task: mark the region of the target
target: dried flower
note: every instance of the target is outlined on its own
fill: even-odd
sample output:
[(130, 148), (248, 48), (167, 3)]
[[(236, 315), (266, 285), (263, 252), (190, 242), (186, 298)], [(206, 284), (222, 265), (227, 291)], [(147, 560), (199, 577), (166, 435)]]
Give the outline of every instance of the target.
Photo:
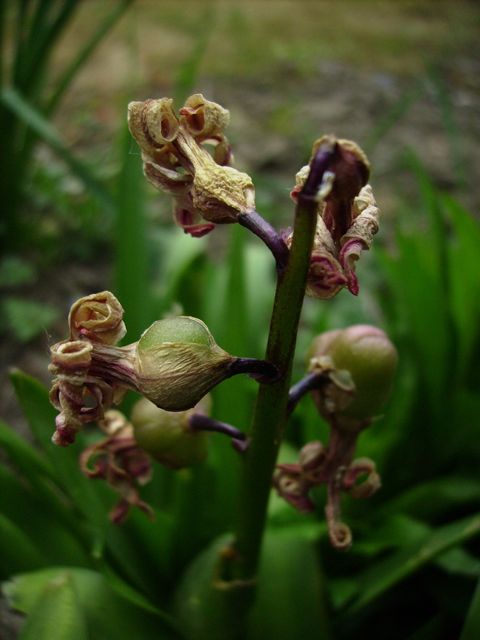
[(154, 323), (145, 331), (137, 342), (121, 347), (111, 343), (125, 334), (122, 318), (123, 311), (117, 299), (109, 291), (80, 299), (73, 306), (69, 316), (71, 339), (51, 346), (51, 363), (49, 369), (55, 375), (49, 398), (59, 412), (53, 442), (64, 447), (73, 442), (76, 434), (84, 424), (102, 419), (106, 410), (120, 401), (127, 390), (137, 391), (166, 411), (183, 411), (194, 407), (208, 391), (225, 379), (240, 373), (247, 373), (269, 379), (277, 375), (276, 368), (262, 361), (231, 356), (217, 345), (207, 327), (200, 319), (184, 316), (164, 319)]
[(137, 507), (146, 513), (151, 519), (154, 515), (152, 508), (140, 498), (138, 487), (148, 483), (151, 478), (151, 466), (149, 457), (138, 445), (134, 437), (132, 424), (128, 422), (123, 414), (117, 411), (110, 410), (106, 412), (104, 418), (97, 423), (107, 437), (85, 449), (80, 456), (80, 468), (88, 478), (105, 480), (111, 488), (120, 494), (121, 498), (110, 513), (110, 518), (114, 523), (119, 524), (125, 520), (131, 507)]
[[(167, 98), (129, 103), (128, 118), (130, 131), (141, 148), (145, 175), (156, 188), (166, 192), (173, 197), (175, 222), (191, 235), (199, 237), (211, 231), (215, 224), (232, 223), (237, 221), (239, 215), (247, 213), (255, 208), (253, 183), (248, 175), (226, 165), (231, 159), (230, 147), (223, 131), (229, 120), (229, 113), (221, 106), (204, 98), (202, 94), (194, 94), (187, 99), (178, 119), (173, 111), (172, 100)], [(205, 147), (205, 143), (214, 146), (213, 158)]]
[[(311, 258), (307, 287), (307, 294), (321, 299), (327, 299), (336, 295), (344, 286), (352, 293), (357, 296), (359, 288), (355, 270), (355, 263), (362, 251), (370, 248), (374, 236), (378, 230), (378, 221), (379, 213), (370, 184), (366, 184), (369, 176), (369, 163), (363, 151), (353, 142), (346, 140), (337, 140), (332, 136), (324, 136), (314, 143), (312, 158), (319, 147), (327, 143), (334, 146), (335, 151), (329, 169), (333, 177), (329, 189), (325, 189), (320, 195), (317, 226)], [(296, 174), (296, 184), (291, 193), (292, 198), (295, 202), (309, 174), (310, 168), (308, 164)], [(287, 230), (283, 236), (288, 247), (292, 245), (292, 232)]]

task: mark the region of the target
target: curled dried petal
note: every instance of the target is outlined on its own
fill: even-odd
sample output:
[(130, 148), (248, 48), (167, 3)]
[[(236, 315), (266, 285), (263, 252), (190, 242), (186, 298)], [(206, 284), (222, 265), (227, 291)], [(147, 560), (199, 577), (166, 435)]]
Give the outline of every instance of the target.
[[(346, 472), (343, 478), (343, 489), (349, 492), (350, 495), (355, 498), (367, 498), (371, 496), (379, 490), (381, 486), (381, 480), (380, 476), (376, 470), (376, 466), (374, 462), (368, 458), (359, 458), (351, 463)], [(363, 476), (367, 477), (359, 483), (357, 482)]]
[(63, 341), (55, 344), (50, 348), (52, 365), (49, 370), (56, 372), (60, 369), (67, 372), (79, 372), (88, 369), (91, 363), (91, 358), (92, 346), (89, 342), (77, 340), (71, 341)]
[(191, 176), (187, 174), (180, 174), (176, 171), (162, 166), (144, 158), (144, 162), (143, 166), (144, 174), (148, 181), (157, 189), (175, 197), (188, 193), (193, 181)]
[(193, 237), (201, 237), (209, 233), (215, 228), (215, 224), (211, 222), (207, 222), (202, 216), (200, 212), (194, 207), (191, 196), (188, 192), (187, 194), (176, 197), (173, 202), (173, 210), (174, 220), (178, 227), (183, 229), (184, 233), (189, 234)]
[(156, 100), (147, 100), (143, 102), (131, 102), (128, 106), (128, 124), (130, 132), (144, 152), (149, 156), (153, 156), (167, 144), (174, 140), (178, 132), (179, 126), (178, 121), (172, 106), (173, 100), (169, 98), (163, 98)]
[(76, 340), (82, 338), (87, 338), (92, 341), (110, 345), (116, 344), (127, 333), (123, 320), (123, 308), (115, 296), (109, 290), (80, 298), (71, 308), (68, 319), (71, 340)]
[(193, 136), (204, 139), (223, 134), (224, 128), (228, 125), (230, 117), (229, 111), (225, 109), (220, 105), (205, 99), (201, 93), (192, 95), (188, 98), (184, 106), (180, 110), (181, 117), (180, 121)]
[(335, 549), (344, 551), (348, 550), (351, 546), (353, 540), (351, 531), (349, 527), (346, 523), (342, 522), (334, 522), (329, 524), (329, 535), (330, 541), (332, 545)]

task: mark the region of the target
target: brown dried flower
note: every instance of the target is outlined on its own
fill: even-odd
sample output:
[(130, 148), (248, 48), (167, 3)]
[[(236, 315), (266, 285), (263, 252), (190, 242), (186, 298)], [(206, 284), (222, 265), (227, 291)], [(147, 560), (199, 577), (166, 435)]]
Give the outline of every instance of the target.
[[(346, 140), (337, 140), (332, 136), (324, 136), (314, 143), (312, 157), (322, 144), (329, 143), (334, 145), (335, 153), (329, 169), (333, 178), (328, 189), (320, 195), (317, 226), (311, 258), (307, 287), (307, 295), (323, 299), (334, 297), (342, 288), (347, 287), (352, 294), (357, 295), (359, 290), (358, 282), (355, 272), (355, 264), (363, 250), (368, 250), (378, 229), (379, 212), (370, 185), (366, 184), (369, 176), (369, 163), (363, 151), (353, 142)], [(309, 174), (310, 168), (307, 164), (296, 174), (296, 184), (291, 193), (292, 198), (295, 202)], [(288, 231), (283, 234), (287, 246), (291, 246), (292, 233)]]
[[(253, 183), (248, 175), (226, 165), (231, 161), (230, 147), (223, 131), (229, 120), (229, 112), (219, 105), (204, 98), (202, 94), (194, 94), (188, 98), (185, 104), (180, 110), (180, 118), (176, 117), (172, 107), (172, 100), (167, 98), (130, 103), (128, 110), (128, 119), (130, 131), (141, 148), (145, 175), (152, 185), (172, 196), (175, 222), (186, 232), (197, 238), (213, 230), (215, 224), (232, 223), (237, 221), (239, 215), (247, 213), (255, 208)], [(213, 158), (205, 147), (205, 143), (214, 146)]]

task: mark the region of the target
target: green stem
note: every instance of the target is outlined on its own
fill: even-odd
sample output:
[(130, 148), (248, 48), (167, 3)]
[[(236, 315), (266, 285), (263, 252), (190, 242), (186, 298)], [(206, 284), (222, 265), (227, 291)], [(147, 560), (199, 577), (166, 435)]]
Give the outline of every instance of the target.
[(238, 521), (234, 546), (234, 560), (230, 568), (231, 577), (241, 581), (252, 581), (256, 575), (265, 523), (272, 476), (287, 416), (287, 406), (293, 359), (301, 310), (305, 293), (309, 262), (316, 227), (318, 203), (315, 198), (325, 172), (328, 168), (333, 151), (331, 147), (323, 146), (312, 161), (309, 177), (298, 199), (295, 216), (293, 242), (285, 270), (279, 274), (271, 322), (266, 356), (266, 360), (276, 366), (280, 373), (278, 381), (270, 385), (260, 384), (251, 431), (251, 442), (245, 456), (244, 474), (242, 479)]

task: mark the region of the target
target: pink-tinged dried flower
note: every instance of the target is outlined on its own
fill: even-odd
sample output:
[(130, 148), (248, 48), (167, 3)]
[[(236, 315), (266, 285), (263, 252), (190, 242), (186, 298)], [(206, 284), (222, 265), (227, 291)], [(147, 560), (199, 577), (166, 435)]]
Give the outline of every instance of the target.
[[(195, 94), (188, 98), (177, 119), (172, 108), (172, 101), (166, 98), (130, 103), (128, 113), (129, 129), (141, 148), (145, 175), (152, 185), (174, 197), (174, 220), (187, 233), (199, 237), (211, 231), (215, 224), (235, 223), (240, 215), (247, 214), (255, 208), (253, 184), (249, 176), (227, 165), (232, 157), (230, 147), (224, 134), (229, 118), (229, 112), (219, 105), (205, 99), (202, 94)], [(213, 146), (213, 158), (208, 151), (205, 145)]]
[[(352, 294), (357, 295), (359, 290), (358, 282), (355, 272), (355, 263), (363, 250), (368, 250), (378, 229), (379, 212), (370, 185), (366, 184), (369, 176), (369, 163), (363, 151), (353, 142), (346, 140), (337, 140), (332, 136), (324, 136), (314, 143), (312, 157), (322, 144), (328, 143), (334, 146), (335, 151), (329, 169), (332, 179), (319, 196), (318, 219), (307, 284), (307, 295), (326, 300), (336, 295), (342, 288), (347, 287)], [(295, 202), (309, 174), (310, 168), (308, 164), (297, 173), (295, 186), (291, 192), (292, 198)], [(292, 241), (292, 232), (285, 232), (284, 237), (286, 243), (290, 248)]]
[(300, 465), (296, 464), (279, 464), (277, 467), (273, 477), (273, 485), (279, 495), (296, 509), (303, 513), (308, 513), (314, 510), (314, 504), (308, 494), (312, 486), (304, 477)]
[[(308, 442), (299, 452), (298, 462), (277, 465), (273, 478), (273, 485), (279, 495), (300, 512), (308, 513), (314, 510), (315, 505), (310, 496), (311, 490), (317, 486), (325, 484), (327, 488), (327, 500), (325, 511), (330, 541), (336, 549), (345, 550), (351, 546), (352, 535), (348, 525), (341, 521), (341, 510), (340, 505), (341, 493), (345, 492), (356, 498), (368, 498), (380, 488), (381, 482), (374, 463), (366, 457), (352, 461), (358, 434), (345, 433), (333, 428), (327, 448), (319, 441)], [(359, 484), (358, 479), (366, 476)]]
[(106, 411), (103, 420), (99, 421), (100, 428), (107, 434), (106, 438), (86, 448), (80, 456), (80, 466), (83, 473), (90, 478), (103, 480), (122, 497), (110, 512), (110, 518), (114, 523), (119, 524), (125, 520), (131, 507), (137, 507), (146, 513), (150, 518), (155, 517), (152, 508), (140, 498), (138, 487), (143, 486), (151, 480), (151, 465), (149, 456), (138, 446), (133, 434), (133, 427), (119, 411)]

